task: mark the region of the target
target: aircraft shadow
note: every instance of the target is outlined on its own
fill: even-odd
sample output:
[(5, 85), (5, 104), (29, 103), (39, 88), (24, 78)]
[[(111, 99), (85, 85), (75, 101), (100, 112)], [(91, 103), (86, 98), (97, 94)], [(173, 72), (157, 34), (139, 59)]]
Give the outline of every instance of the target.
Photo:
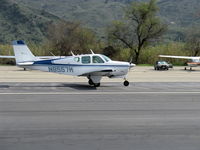
[(68, 84), (66, 83), (64, 84), (60, 84), (64, 87), (67, 87), (72, 88), (78, 90), (97, 90), (97, 88), (89, 85), (81, 84), (70, 84), (72, 83)]
[(186, 69), (180, 69), (181, 71), (192, 72), (200, 72), (200, 70), (195, 69), (189, 70), (191, 69), (184, 70)]
[(76, 83), (77, 84), (71, 83), (57, 83), (53, 84), (49, 83), (22, 83), (17, 84), (7, 83), (9, 84), (4, 84), (0, 85), (0, 90), (1, 88), (3, 89), (8, 88), (6, 89), (11, 88), (35, 88), (33, 89), (38, 88), (54, 88), (58, 89), (62, 88), (62, 89), (66, 88), (70, 88), (78, 90), (97, 90), (97, 88), (86, 84)]
[(9, 88), (11, 86), (7, 85), (0, 85), (0, 88)]

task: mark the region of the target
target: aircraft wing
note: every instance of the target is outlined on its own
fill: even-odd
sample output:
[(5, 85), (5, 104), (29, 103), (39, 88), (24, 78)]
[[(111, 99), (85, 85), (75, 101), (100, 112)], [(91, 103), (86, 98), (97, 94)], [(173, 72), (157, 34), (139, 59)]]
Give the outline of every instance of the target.
[(15, 56), (12, 56), (0, 55), (0, 58), (15, 58)]
[(159, 55), (159, 57), (170, 58), (184, 59), (200, 59), (200, 57), (196, 57), (184, 56), (179, 56), (165, 55)]
[(39, 60), (51, 59), (64, 58), (67, 56), (37, 56), (35, 57)]
[(89, 75), (101, 73), (106, 73), (113, 72), (113, 70), (111, 69), (100, 69), (98, 70), (86, 72), (82, 74), (78, 75), (81, 76), (85, 76), (91, 74)]

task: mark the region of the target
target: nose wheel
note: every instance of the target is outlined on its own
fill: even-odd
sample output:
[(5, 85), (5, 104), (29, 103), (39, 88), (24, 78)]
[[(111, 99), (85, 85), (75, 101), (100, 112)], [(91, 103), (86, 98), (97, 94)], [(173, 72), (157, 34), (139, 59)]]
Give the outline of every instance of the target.
[(124, 82), (124, 86), (129, 86), (129, 81), (125, 80)]

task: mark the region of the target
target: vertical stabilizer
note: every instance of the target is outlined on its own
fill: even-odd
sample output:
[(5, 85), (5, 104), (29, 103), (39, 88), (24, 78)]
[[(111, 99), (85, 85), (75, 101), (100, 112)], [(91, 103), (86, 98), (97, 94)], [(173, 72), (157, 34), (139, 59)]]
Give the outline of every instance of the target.
[(37, 59), (35, 57), (27, 46), (24, 41), (18, 40), (20, 41), (13, 41), (12, 43), (14, 51), (16, 61), (16, 65), (17, 64), (21, 62), (33, 61)]

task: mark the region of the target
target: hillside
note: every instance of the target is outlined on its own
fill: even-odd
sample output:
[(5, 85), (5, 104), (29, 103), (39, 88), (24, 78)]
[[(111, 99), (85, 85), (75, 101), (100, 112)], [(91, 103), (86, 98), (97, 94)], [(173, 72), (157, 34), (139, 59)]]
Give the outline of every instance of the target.
[(162, 17), (164, 17), (170, 22), (172, 22), (178, 25), (186, 27), (184, 26), (187, 26), (197, 24), (199, 24), (200, 22), (200, 11), (199, 9), (200, 5), (200, 1), (198, 0), (161, 0), (162, 1), (158, 2), (159, 5), (161, 9), (160, 8), (160, 13)]
[(125, 5), (119, 1), (118, 0), (112, 1), (114, 0), (47, 0), (49, 1), (43, 0), (33, 0), (35, 1), (29, 0), (15, 0), (19, 2), (23, 2), (25, 5), (30, 6), (30, 5), (36, 8), (47, 11), (69, 21), (79, 21), (83, 23), (84, 25), (94, 29), (95, 32), (97, 29), (99, 34), (103, 29), (105, 27), (113, 20), (114, 20), (118, 19), (122, 17), (122, 10)]
[(0, 7), (0, 43), (10, 43), (10, 41), (18, 39), (22, 39), (28, 41), (32, 41), (39, 42), (45, 38), (46, 28), (47, 30), (48, 25), (52, 22), (59, 20), (59, 18), (44, 11), (43, 11), (25, 6), (17, 4), (8, 0), (1, 0)]
[[(120, 19), (122, 16), (122, 11), (125, 6), (132, 1), (149, 1), (147, 0), (72, 0), (47, 0), (49, 1), (43, 0), (15, 0), (21, 2), (29, 6), (33, 6), (33, 7), (45, 10), (49, 12), (67, 20), (73, 20), (71, 21), (77, 20), (81, 21), (90, 27), (94, 27), (99, 28), (104, 27), (113, 20)], [(200, 22), (200, 13), (199, 9), (200, 5), (199, 0), (158, 0), (158, 4), (160, 8), (160, 14), (168, 23), (175, 24), (179, 26), (187, 26), (198, 23)]]
[[(45, 38), (45, 33), (47, 26), (49, 22), (53, 22), (58, 19), (56, 16), (69, 21), (79, 21), (86, 26), (91, 28), (98, 33), (98, 37), (104, 36), (105, 27), (107, 27), (113, 20), (117, 20), (123, 18), (123, 11), (128, 4), (132, 1), (149, 1), (147, 0), (12, 0), (12, 3), (7, 0), (0, 0), (5, 2), (0, 4), (0, 20), (2, 20), (0, 26), (0, 30), (2, 34), (0, 36), (0, 41), (10, 41), (17, 38), (31, 40), (36, 41), (40, 41)], [(183, 30), (192, 26), (200, 24), (200, 13), (199, 9), (200, 5), (199, 0), (158, 0), (158, 4), (160, 8), (159, 14), (164, 21), (169, 25), (169, 31), (166, 37), (172, 40), (179, 40)], [(15, 2), (16, 4), (12, 4)]]

